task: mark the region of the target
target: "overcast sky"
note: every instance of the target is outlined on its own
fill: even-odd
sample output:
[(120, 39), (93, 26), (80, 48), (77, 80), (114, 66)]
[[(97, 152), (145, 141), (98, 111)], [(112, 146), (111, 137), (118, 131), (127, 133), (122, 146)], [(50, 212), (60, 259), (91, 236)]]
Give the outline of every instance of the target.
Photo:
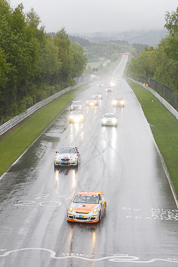
[(151, 29), (164, 29), (166, 11), (172, 12), (175, 11), (178, 5), (178, 0), (9, 0), (11, 8), (15, 8), (21, 3), (23, 4), (25, 13), (29, 11), (32, 7), (40, 18), (46, 32), (56, 32), (61, 30), (63, 26), (68, 34), (77, 33), (100, 32), (111, 32), (140, 29), (150, 30)]

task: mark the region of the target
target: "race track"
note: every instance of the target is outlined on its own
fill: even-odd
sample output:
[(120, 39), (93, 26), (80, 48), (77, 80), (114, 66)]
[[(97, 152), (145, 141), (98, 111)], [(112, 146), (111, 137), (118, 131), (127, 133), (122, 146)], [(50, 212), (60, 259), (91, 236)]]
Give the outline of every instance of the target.
[[(112, 75), (118, 79), (113, 92), (104, 92), (109, 80), (107, 75), (98, 81), (92, 82), (87, 90), (78, 97), (84, 104), (85, 122), (81, 124), (72, 124), (68, 123), (69, 108), (65, 109), (32, 146), (28, 150), (11, 168), (0, 181), (0, 267), (51, 267), (64, 266), (81, 267), (85, 266), (100, 267), (116, 266), (127, 267), (135, 266), (164, 267), (178, 266), (178, 211), (150, 129), (149, 125), (144, 115), (140, 105), (134, 93), (122, 76), (128, 57), (123, 55), (120, 63)], [(93, 224), (68, 223), (66, 219), (67, 209), (73, 196), (81, 190), (88, 191), (103, 191), (107, 204), (107, 212), (99, 224)], [(70, 167), (54, 170), (54, 163), (55, 151), (62, 145), (76, 145), (81, 155), (81, 163), (78, 168)], [(118, 127), (101, 127), (101, 116), (106, 112), (116, 112), (118, 119)], [(85, 99), (100, 91), (103, 95), (103, 100), (100, 100), (98, 107), (85, 107)], [(124, 108), (113, 108), (111, 103), (114, 96), (125, 98), (126, 104)], [(103, 83), (105, 87), (97, 87), (97, 83)]]

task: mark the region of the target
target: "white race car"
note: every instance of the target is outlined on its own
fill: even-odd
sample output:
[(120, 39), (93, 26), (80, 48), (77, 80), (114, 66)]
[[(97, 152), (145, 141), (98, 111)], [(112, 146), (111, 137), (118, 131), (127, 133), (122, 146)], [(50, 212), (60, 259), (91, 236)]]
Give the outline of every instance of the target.
[(125, 100), (122, 98), (119, 99), (115, 98), (114, 98), (112, 102), (113, 107), (124, 107), (125, 103)]
[(90, 98), (86, 100), (86, 106), (98, 106), (98, 100), (94, 97), (90, 97)]
[(70, 106), (70, 111), (78, 110), (82, 110), (82, 106), (81, 101), (72, 101), (71, 105)]
[(84, 113), (82, 111), (76, 110), (74, 111), (72, 111), (69, 116), (69, 122), (72, 123), (80, 123), (84, 122)]
[(96, 94), (95, 94), (92, 96), (98, 100), (101, 100), (103, 98), (102, 95), (103, 94), (98, 93)]
[(67, 147), (62, 147), (57, 151), (56, 152), (56, 156), (54, 160), (54, 167), (63, 166), (78, 166), (78, 165), (80, 162), (81, 158), (79, 153), (77, 147), (69, 147), (65, 146)]
[(102, 192), (96, 192), (80, 191), (71, 202), (72, 202), (67, 212), (67, 221), (71, 222), (90, 223), (95, 223), (100, 221), (103, 214), (106, 213), (106, 202), (103, 196), (105, 194)]
[(109, 87), (106, 87), (105, 90), (105, 92), (113, 92), (113, 88)]
[(101, 123), (102, 126), (113, 126), (117, 127), (117, 118), (115, 114), (113, 113), (105, 113), (104, 116), (101, 117), (102, 120)]

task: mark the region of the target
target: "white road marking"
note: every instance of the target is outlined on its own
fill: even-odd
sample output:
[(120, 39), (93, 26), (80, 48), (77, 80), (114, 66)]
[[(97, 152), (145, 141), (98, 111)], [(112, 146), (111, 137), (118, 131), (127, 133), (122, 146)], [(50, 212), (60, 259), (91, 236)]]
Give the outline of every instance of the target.
[(16, 206), (27, 206), (25, 207), (29, 206), (27, 207), (34, 206), (35, 202), (36, 201), (26, 200), (20, 200), (16, 202), (18, 203), (13, 205)]
[(44, 201), (38, 204), (41, 206), (52, 207), (57, 207), (61, 206), (61, 202), (57, 201)]
[[(34, 250), (43, 251), (49, 252), (50, 256), (50, 258), (58, 260), (71, 259), (79, 259), (85, 261), (89, 261), (96, 262), (106, 260), (114, 262), (131, 263), (145, 263), (147, 264), (158, 261), (173, 263), (177, 264), (178, 262), (178, 258), (168, 258), (164, 259), (162, 258), (158, 258), (147, 260), (140, 260), (139, 257), (119, 254), (108, 256), (102, 257), (97, 259), (91, 258), (86, 257), (86, 254), (72, 253), (68, 255), (64, 254), (66, 256), (56, 256), (56, 252), (52, 250), (43, 248), (21, 248), (23, 249), (19, 249), (8, 251), (6, 249), (6, 252), (4, 254), (0, 255), (0, 258), (6, 257), (13, 253), (24, 251), (30, 251)], [(0, 251), (5, 251), (5, 249), (1, 249)]]
[[(143, 215), (143, 211), (142, 213), (141, 209), (131, 208), (123, 207), (122, 210), (129, 213), (130, 211), (131, 215), (127, 214), (126, 218), (143, 219), (161, 220), (170, 221), (177, 221), (178, 219), (178, 210), (176, 209), (168, 209), (152, 208), (150, 211), (150, 216), (140, 216), (138, 215)], [(138, 214), (139, 210), (141, 214)], [(145, 209), (144, 212), (145, 214)], [(135, 212), (135, 216), (134, 214)]]
[(50, 196), (49, 194), (37, 194), (36, 196), (35, 194), (35, 199), (39, 200), (38, 199), (46, 198)]

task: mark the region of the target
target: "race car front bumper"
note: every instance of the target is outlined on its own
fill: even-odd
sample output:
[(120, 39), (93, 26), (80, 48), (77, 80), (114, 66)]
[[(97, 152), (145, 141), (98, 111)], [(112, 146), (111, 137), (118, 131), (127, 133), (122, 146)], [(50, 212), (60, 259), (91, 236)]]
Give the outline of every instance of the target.
[(99, 220), (99, 214), (96, 214), (94, 215), (90, 213), (89, 214), (73, 213), (68, 212), (67, 217), (67, 221), (73, 222), (86, 223), (97, 223)]
[(117, 121), (102, 121), (102, 126), (117, 126)]
[(77, 166), (78, 162), (77, 159), (63, 159), (65, 160), (62, 159), (60, 160), (56, 160), (55, 159), (54, 164), (57, 168), (57, 166)]

